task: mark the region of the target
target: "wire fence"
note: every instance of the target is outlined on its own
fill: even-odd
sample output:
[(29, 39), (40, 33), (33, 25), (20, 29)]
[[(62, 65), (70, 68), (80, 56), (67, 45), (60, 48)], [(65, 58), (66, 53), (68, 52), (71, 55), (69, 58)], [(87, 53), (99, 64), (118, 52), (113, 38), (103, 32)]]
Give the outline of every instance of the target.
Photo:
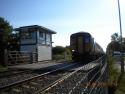
[(107, 83), (108, 75), (107, 63), (105, 61), (105, 56), (104, 56), (99, 59), (88, 64), (80, 68), (75, 71), (74, 71), (67, 75), (62, 78), (54, 84), (51, 86), (47, 88), (43, 91), (41, 91), (37, 94), (108, 94), (108, 87)]

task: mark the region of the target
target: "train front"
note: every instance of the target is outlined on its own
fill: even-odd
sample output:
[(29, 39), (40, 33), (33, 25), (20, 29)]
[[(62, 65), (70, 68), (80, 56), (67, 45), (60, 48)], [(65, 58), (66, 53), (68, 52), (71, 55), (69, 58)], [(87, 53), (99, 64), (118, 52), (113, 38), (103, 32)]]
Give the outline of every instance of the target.
[(92, 57), (91, 58), (92, 54), (91, 56), (93, 49), (93, 40), (90, 34), (85, 32), (78, 32), (80, 33), (75, 33), (70, 36), (70, 45), (72, 52), (72, 59), (75, 61), (86, 61), (86, 62), (90, 61)]

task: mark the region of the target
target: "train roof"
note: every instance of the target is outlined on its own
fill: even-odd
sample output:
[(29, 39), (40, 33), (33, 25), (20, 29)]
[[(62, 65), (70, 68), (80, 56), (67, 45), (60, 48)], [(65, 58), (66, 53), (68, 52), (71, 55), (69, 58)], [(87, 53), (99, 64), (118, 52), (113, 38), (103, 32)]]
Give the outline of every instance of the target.
[(74, 33), (70, 36), (76, 36), (83, 35), (87, 35), (91, 36), (91, 34), (87, 32), (82, 31), (80, 32)]

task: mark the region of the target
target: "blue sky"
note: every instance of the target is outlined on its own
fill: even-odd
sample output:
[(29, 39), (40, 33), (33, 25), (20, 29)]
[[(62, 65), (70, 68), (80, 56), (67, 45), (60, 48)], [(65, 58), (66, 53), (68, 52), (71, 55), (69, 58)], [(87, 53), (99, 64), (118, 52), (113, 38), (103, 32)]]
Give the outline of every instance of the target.
[[(69, 43), (70, 35), (73, 33), (81, 31), (85, 31), (91, 33), (92, 35), (95, 39), (104, 49), (105, 50), (107, 46), (111, 39), (111, 34), (118, 32), (119, 34), (119, 21), (118, 17), (117, 0), (1, 0), (0, 5), (0, 16), (3, 17), (10, 22), (10, 23), (14, 28), (22, 26), (33, 25), (40, 25), (48, 28), (53, 30), (57, 32), (57, 34), (53, 35), (54, 46), (57, 45), (65, 46), (70, 44)], [(123, 33), (123, 37), (125, 34), (125, 0), (120, 0), (121, 9), (122, 21)]]

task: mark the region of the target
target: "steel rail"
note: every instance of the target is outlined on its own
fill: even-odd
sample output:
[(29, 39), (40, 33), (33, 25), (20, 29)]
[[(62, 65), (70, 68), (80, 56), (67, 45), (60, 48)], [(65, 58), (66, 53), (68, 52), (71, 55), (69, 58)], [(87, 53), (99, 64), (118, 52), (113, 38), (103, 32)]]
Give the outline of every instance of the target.
[[(23, 74), (23, 73), (31, 73), (31, 71), (29, 70), (22, 71), (22, 70), (21, 71), (17, 70), (17, 72), (13, 72), (13, 71), (15, 71), (15, 70), (12, 71), (11, 69), (11, 72), (10, 71), (7, 71), (5, 73), (4, 72), (2, 74), (0, 74), (0, 80), (2, 78), (3, 79), (3, 78), (9, 77), (13, 75)], [(11, 73), (12, 72), (12, 73)]]
[[(106, 72), (107, 64), (105, 66), (105, 70), (104, 70), (102, 75), (100, 79), (102, 80), (103, 82), (104, 78), (103, 77)], [(102, 89), (101, 88), (102, 88), (107, 85), (105, 82), (103, 87), (103, 84), (102, 87), (101, 87), (100, 86), (98, 91)], [(96, 94), (96, 93), (97, 92), (93, 93)], [(102, 78), (103, 79), (101, 79), (101, 78)], [(99, 82), (99, 81), (98, 80), (98, 82)], [(96, 86), (96, 88), (97, 88), (97, 87)], [(101, 94), (102, 94), (102, 93), (101, 92)]]
[(45, 75), (50, 74), (63, 69), (76, 65), (78, 63), (75, 63), (68, 65), (54, 70), (41, 74), (27, 79), (18, 81), (14, 83), (2, 86), (1, 88), (0, 86), (0, 90), (10, 89), (8, 88), (12, 87), (17, 86), (24, 83), (29, 82), (32, 80), (36, 79)]
[[(100, 78), (102, 77), (104, 72), (106, 71), (104, 69), (103, 72), (100, 76), (95, 82), (99, 82)], [(96, 85), (97, 87), (97, 84), (94, 84), (93, 88), (91, 89), (89, 94), (91, 94), (92, 90), (96, 87), (97, 89)], [(106, 65), (104, 66), (105, 68), (106, 70)]]
[[(75, 87), (73, 87), (73, 90), (72, 90), (68, 93), (71, 94), (73, 91), (74, 90), (75, 90), (75, 89), (78, 85), (82, 83), (83, 80), (85, 80), (89, 73), (93, 71), (94, 69), (94, 68), (88, 72), (85, 76), (86, 77), (84, 77), (77, 83)], [(99, 61), (101, 59), (96, 60)], [(96, 65), (95, 69), (97, 67)]]
[[(92, 79), (88, 82), (91, 83), (91, 82), (95, 77), (101, 70), (103, 68), (103, 60), (104, 60), (104, 56), (98, 59), (97, 62), (101, 62), (101, 64), (99, 65), (100, 66), (100, 69), (98, 70), (98, 73), (95, 74), (94, 77), (92, 77)], [(88, 93), (86, 92), (87, 87), (89, 86), (90, 84), (87, 84), (88, 86), (86, 86), (86, 88), (83, 90), (83, 93), (91, 94), (91, 93)], [(82, 83), (82, 81), (80, 81), (77, 84), (81, 84)], [(71, 91), (69, 94), (73, 93)], [(101, 78), (101, 76), (98, 79)], [(77, 85), (76, 87), (79, 86)], [(105, 70), (103, 72), (104, 73)], [(103, 60), (100, 59), (103, 59)], [(100, 60), (101, 60), (101, 61)], [(89, 73), (88, 74), (89, 74)], [(103, 75), (103, 74), (102, 74)], [(95, 84), (94, 85), (95, 85)]]
[[(86, 90), (91, 83), (92, 81), (99, 72), (100, 72), (101, 68), (103, 65), (101, 62), (100, 65), (97, 65), (101, 67), (100, 68), (93, 77), (89, 80), (89, 85), (88, 83), (84, 90), (85, 92)], [(102, 59), (105, 57), (103, 56), (99, 58), (96, 62), (99, 62), (101, 60), (102, 62), (101, 58)]]
[[(104, 72), (103, 72), (104, 74), (102, 75), (102, 81), (106, 79), (103, 78), (104, 75), (106, 75), (106, 68), (107, 68), (107, 64), (105, 65), (105, 69)], [(101, 92), (103, 92), (103, 90), (101, 90), (104, 86), (107, 86), (109, 84), (105, 83), (103, 87), (101, 87), (97, 90), (100, 91), (101, 90)], [(100, 93), (103, 94), (103, 93)], [(96, 94), (96, 93), (95, 94)], [(104, 94), (105, 94), (105, 93)]]
[[(103, 72), (100, 76), (95, 82), (97, 82), (98, 83), (100, 79), (101, 79), (104, 74), (104, 73), (106, 70), (106, 68), (107, 64), (104, 66), (105, 70), (103, 70)], [(97, 89), (98, 85), (99, 84), (94, 84), (93, 88), (91, 88), (90, 92), (87, 94), (92, 94), (93, 89), (96, 89)], [(94, 94), (96, 94), (96, 90), (95, 90)], [(101, 88), (101, 87), (100, 86), (100, 88)]]
[[(44, 94), (45, 92), (49, 90), (53, 87), (62, 82), (69, 77), (75, 73), (77, 71), (75, 71), (71, 73), (67, 75), (66, 75), (63, 77), (57, 80), (43, 89), (42, 89), (35, 93), (36, 94), (40, 93), (40, 94)], [(43, 92), (41, 92), (41, 91), (42, 91)]]
[[(38, 93), (43, 94), (48, 91), (53, 87), (57, 85), (58, 84), (59, 84), (74, 74), (79, 71), (85, 68), (83, 67), (85, 66), (78, 68), (78, 69), (72, 72), (67, 75), (64, 76), (50, 85), (45, 88), (46, 89), (41, 89), (40, 91), (35, 93), (36, 94), (40, 94)], [(96, 68), (96, 67), (97, 66), (93, 67)], [(91, 69), (91, 71), (92, 71), (92, 70)], [(84, 78), (84, 77), (83, 76), (83, 78)], [(75, 90), (75, 87), (74, 88)], [(71, 92), (71, 91), (70, 90), (70, 92)]]
[(87, 76), (88, 78), (88, 74), (93, 71), (96, 67), (95, 67), (89, 71), (85, 76), (85, 77), (82, 78), (76, 85), (77, 86), (74, 86), (72, 90), (70, 90), (71, 91), (67, 94), (71, 94), (73, 91), (74, 89), (75, 91), (75, 89), (78, 85), (82, 83), (82, 81), (86, 79)]
[[(66, 79), (76, 73), (82, 69), (84, 69), (85, 66), (82, 67), (71, 73), (63, 77), (50, 85), (44, 90), (43, 89), (36, 93), (34, 94), (40, 94), (38, 93), (43, 94), (48, 91), (53, 87), (64, 81)], [(84, 78), (87, 79), (84, 77), (82, 77), (82, 79), (77, 83), (75, 87), (73, 87), (73, 89), (69, 91), (69, 93), (68, 94), (72, 93), (75, 88), (84, 80)], [(95, 68), (100, 65), (97, 64), (97, 66), (94, 66), (93, 70), (91, 69), (92, 72), (94, 69)], [(102, 59), (98, 59), (98, 60), (95, 61), (97, 62), (101, 60)], [(96, 62), (94, 61), (90, 63)], [(103, 58), (103, 57), (102, 56), (102, 58)], [(102, 65), (102, 64), (101, 63), (101, 65)], [(86, 74), (86, 76), (87, 76), (87, 75)], [(41, 92), (40, 93), (40, 91), (41, 91)]]
[(86, 91), (91, 84), (92, 81), (100, 71), (96, 72), (96, 73), (91, 79), (83, 91), (86, 92)]

